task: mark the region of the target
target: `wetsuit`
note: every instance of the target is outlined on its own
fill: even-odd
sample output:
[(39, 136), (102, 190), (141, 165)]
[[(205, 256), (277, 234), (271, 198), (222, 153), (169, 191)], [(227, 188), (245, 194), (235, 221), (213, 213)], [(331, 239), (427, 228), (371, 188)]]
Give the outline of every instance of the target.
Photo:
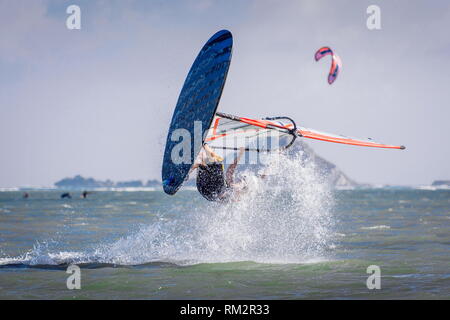
[(224, 167), (222, 163), (211, 163), (206, 165), (200, 165), (198, 168), (197, 178), (196, 182), (198, 190), (203, 197), (210, 201), (217, 201), (221, 200), (228, 188), (227, 184), (224, 177)]

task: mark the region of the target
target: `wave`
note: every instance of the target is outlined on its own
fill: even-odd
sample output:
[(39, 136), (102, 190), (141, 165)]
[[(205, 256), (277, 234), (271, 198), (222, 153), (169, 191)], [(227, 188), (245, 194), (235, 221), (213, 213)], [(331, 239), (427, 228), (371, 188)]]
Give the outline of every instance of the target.
[(378, 230), (389, 229), (392, 227), (385, 225), (375, 225), (377, 226), (365, 227), (361, 227), (362, 230)]
[(20, 191), (20, 188), (14, 187), (9, 187), (11, 188), (2, 187), (4, 188), (0, 188), (0, 192), (13, 192)]
[(414, 188), (417, 190), (427, 190), (431, 191), (444, 190), (450, 190), (450, 186), (446, 185), (442, 185), (438, 186), (419, 186)]

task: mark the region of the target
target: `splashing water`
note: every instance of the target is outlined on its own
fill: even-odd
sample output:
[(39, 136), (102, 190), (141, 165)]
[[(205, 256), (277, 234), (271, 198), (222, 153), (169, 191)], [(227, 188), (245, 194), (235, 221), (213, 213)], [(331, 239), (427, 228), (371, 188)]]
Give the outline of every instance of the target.
[(333, 240), (333, 218), (332, 214), (333, 198), (329, 186), (312, 161), (305, 160), (300, 153), (293, 157), (278, 155), (271, 157), (271, 164), (266, 170), (267, 177), (263, 180), (250, 172), (245, 172), (248, 192), (240, 196), (240, 200), (224, 204), (209, 203), (192, 208), (185, 214), (168, 217), (169, 213), (160, 215), (158, 221), (142, 227), (137, 231), (115, 242), (98, 245), (84, 252), (43, 253), (50, 250), (48, 246), (38, 245), (24, 256), (15, 260), (35, 264), (97, 263), (101, 264), (136, 265), (157, 262), (184, 264), (242, 261), (252, 261), (264, 263), (299, 263), (325, 259)]
[(247, 172), (248, 192), (240, 197), (240, 201), (223, 204), (210, 203), (205, 207), (194, 209), (193, 214), (174, 221), (164, 221), (141, 228), (138, 232), (111, 245), (107, 245), (97, 249), (96, 255), (105, 258), (109, 262), (121, 264), (131, 264), (162, 261), (186, 264), (208, 262), (250, 261), (274, 263), (304, 262), (310, 260), (323, 259), (332, 241), (332, 213), (333, 199), (328, 185), (319, 173), (313, 162), (302, 160), (301, 154), (294, 158), (279, 155), (273, 158), (270, 167), (270, 176), (264, 180)]

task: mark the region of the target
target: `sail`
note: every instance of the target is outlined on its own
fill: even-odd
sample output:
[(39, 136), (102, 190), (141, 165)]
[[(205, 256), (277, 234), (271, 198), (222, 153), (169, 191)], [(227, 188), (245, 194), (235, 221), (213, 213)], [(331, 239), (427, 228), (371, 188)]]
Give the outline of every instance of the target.
[(212, 148), (228, 150), (237, 150), (242, 147), (248, 151), (269, 152), (286, 149), (291, 146), (297, 137), (301, 137), (323, 141), (350, 145), (379, 148), (400, 149), (405, 149), (405, 146), (390, 145), (376, 142), (369, 138), (365, 139), (354, 138), (336, 134), (328, 133), (304, 127), (297, 127), (294, 121), (287, 117), (280, 117), (261, 119), (252, 119), (221, 113), (216, 113), (209, 131), (205, 140)]
[(293, 122), (285, 118), (274, 121), (265, 120), (265, 119), (258, 120), (240, 117), (222, 113), (216, 113), (209, 131), (205, 140), (208, 145), (214, 149), (233, 150), (237, 150), (243, 147), (246, 151), (267, 152), (271, 152), (288, 148), (294, 141), (297, 137), (290, 128), (294, 126)]

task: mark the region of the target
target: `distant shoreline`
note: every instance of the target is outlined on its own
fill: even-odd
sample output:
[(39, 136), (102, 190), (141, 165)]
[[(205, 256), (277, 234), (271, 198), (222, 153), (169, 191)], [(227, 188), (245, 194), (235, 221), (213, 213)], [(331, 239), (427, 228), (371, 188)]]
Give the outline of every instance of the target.
[[(163, 192), (162, 186), (157, 187), (96, 187), (92, 188), (86, 187), (62, 187), (64, 188), (56, 187), (0, 187), (0, 192), (19, 192), (42, 191), (52, 191), (65, 192), (63, 191), (78, 192), (88, 191), (95, 192)], [(434, 185), (419, 185), (415, 186), (395, 185), (360, 185), (362, 186), (350, 187), (334, 187), (334, 190), (339, 191), (377, 190), (420, 190), (427, 191), (450, 190), (450, 186), (446, 185), (432, 186)], [(189, 191), (196, 190), (196, 187), (192, 185), (186, 185), (180, 191), (184, 190)]]
[[(162, 191), (162, 185), (161, 181), (154, 179), (150, 179), (145, 183), (140, 180), (134, 180), (114, 182), (110, 180), (97, 180), (93, 178), (85, 178), (80, 175), (77, 175), (72, 178), (65, 178), (58, 181), (52, 186), (33, 186), (11, 187), (0, 187), (0, 192), (17, 191), (30, 191), (39, 190), (43, 191), (47, 190), (70, 191)], [(450, 189), (450, 180), (436, 180), (428, 185), (383, 185), (361, 184), (356, 184), (352, 183), (340, 185), (331, 185), (336, 190), (357, 190), (380, 189), (407, 189), (430, 190), (445, 190)], [(183, 189), (188, 190), (195, 190), (195, 179), (191, 179), (185, 182)]]

